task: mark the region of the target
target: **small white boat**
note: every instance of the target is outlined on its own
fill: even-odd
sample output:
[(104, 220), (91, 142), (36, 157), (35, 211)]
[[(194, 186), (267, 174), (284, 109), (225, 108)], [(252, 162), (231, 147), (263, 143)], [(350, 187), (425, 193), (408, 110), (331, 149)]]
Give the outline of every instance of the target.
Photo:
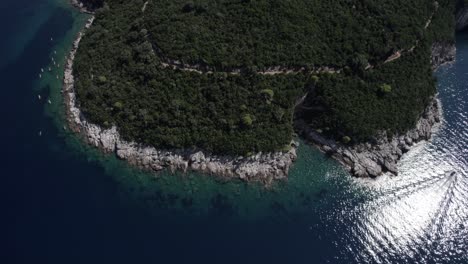
[(51, 67), (48, 68), (49, 72), (51, 71)]
[(49, 104), (51, 104), (52, 103), (50, 99), (46, 102)]
[(41, 68), (41, 72), (44, 72), (44, 70), (45, 69)]
[(52, 36), (50, 40), (53, 41), (53, 40)]
[(57, 53), (54, 49), (54, 54), (58, 54)]
[(41, 136), (42, 136), (42, 131), (39, 131), (38, 135)]
[(56, 65), (56, 63), (57, 62), (53, 61), (53, 64)]
[(58, 69), (60, 66), (60, 64), (57, 64)]
[(41, 99), (41, 95), (39, 95), (37, 96), (40, 101)]
[(59, 77), (60, 76), (56, 75), (56, 78), (59, 79)]
[(39, 74), (39, 78), (42, 78), (42, 76), (43, 75)]

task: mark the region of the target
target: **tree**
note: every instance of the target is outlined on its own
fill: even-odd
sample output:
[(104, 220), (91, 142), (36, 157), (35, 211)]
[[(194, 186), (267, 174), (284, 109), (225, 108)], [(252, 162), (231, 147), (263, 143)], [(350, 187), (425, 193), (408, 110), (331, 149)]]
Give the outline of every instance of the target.
[(245, 114), (242, 118), (242, 123), (244, 126), (251, 127), (253, 123), (253, 122), (252, 118), (250, 114)]
[(392, 92), (392, 88), (391, 85), (387, 84), (382, 84), (380, 87), (380, 92), (384, 94), (387, 94)]
[(98, 78), (98, 82), (101, 84), (103, 84), (107, 82), (107, 78), (104, 76), (99, 76)]
[(118, 101), (114, 103), (114, 107), (119, 110), (120, 110), (124, 107), (123, 106), (122, 102)]
[(351, 61), (351, 66), (355, 71), (359, 70), (363, 70), (367, 67), (368, 63), (368, 60), (366, 56), (362, 54), (357, 54)]
[(262, 92), (261, 93), (263, 97), (264, 97), (267, 102), (267, 103), (271, 103), (272, 99), (273, 101), (274, 95), (274, 91), (270, 89), (264, 89), (260, 91)]
[(320, 79), (317, 75), (313, 75), (311, 78), (313, 86), (314, 85), (316, 85)]
[(342, 142), (345, 144), (347, 144), (351, 142), (351, 138), (349, 136), (345, 136), (342, 138)]

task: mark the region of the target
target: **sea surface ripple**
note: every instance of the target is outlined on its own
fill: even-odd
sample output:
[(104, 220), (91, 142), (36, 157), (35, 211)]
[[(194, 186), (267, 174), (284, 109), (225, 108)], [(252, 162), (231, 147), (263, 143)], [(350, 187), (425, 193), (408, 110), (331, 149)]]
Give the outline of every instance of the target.
[(334, 216), (342, 225), (351, 226), (347, 235), (339, 243), (342, 247), (341, 256), (346, 259), (353, 255), (353, 262), (392, 263), (406, 261), (413, 263), (417, 259), (417, 263), (468, 263), (468, 114), (468, 34), (461, 34), (458, 38), (457, 61), (452, 65), (441, 67), (437, 72), (439, 97), (443, 106), (443, 119), (440, 126), (430, 142), (422, 143), (403, 157), (399, 167), (400, 173), (398, 177), (385, 177), (375, 180), (358, 180), (358, 182), (367, 188), (372, 198), (362, 203), (358, 203), (344, 211), (338, 213)]

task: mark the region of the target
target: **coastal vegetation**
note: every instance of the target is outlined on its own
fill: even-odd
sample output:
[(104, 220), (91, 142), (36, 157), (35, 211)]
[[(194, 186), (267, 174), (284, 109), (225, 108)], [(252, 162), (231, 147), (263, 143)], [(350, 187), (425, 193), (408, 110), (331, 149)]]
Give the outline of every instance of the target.
[(430, 97), (435, 94), (435, 81), (432, 75), (432, 69), (427, 60), (430, 56), (429, 47), (421, 47), (416, 51), (403, 57), (397, 61), (383, 65), (377, 70), (364, 71), (357, 73), (350, 70), (340, 74), (322, 74), (313, 92), (309, 94), (302, 111), (300, 118), (304, 119), (313, 127), (322, 128), (323, 133), (340, 138), (344, 136), (350, 137), (355, 141), (367, 140), (380, 130), (385, 130), (391, 133), (403, 132), (413, 127), (421, 112), (430, 101)]
[[(90, 121), (105, 127), (116, 126), (123, 138), (162, 148), (199, 148), (215, 153), (244, 154), (262, 151), (277, 151), (285, 149), (293, 135), (293, 117), (298, 103), (307, 94), (296, 116), (331, 137), (350, 143), (367, 140), (380, 130), (399, 132), (410, 129), (436, 91), (429, 61), (431, 44), (435, 41), (451, 41), (453, 37), (453, 3), (449, 0), (434, 1), (430, 0), (401, 1), (387, 0), (348, 1), (298, 0), (285, 1), (247, 0), (190, 1), (186, 0), (135, 1), (107, 0), (101, 9), (97, 9), (95, 22), (81, 42), (74, 65), (77, 97), (82, 112)], [(386, 59), (398, 51), (405, 51), (400, 58), (385, 64)], [(317, 67), (328, 66), (341, 71), (315, 71)], [(259, 74), (271, 68), (280, 69), (272, 74)], [(192, 70), (176, 65), (193, 65)]]
[(400, 1), (381, 0), (367, 1), (351, 1), (347, 0), (331, 1), (318, 0), (308, 1), (301, 0), (279, 1), (256, 0), (252, 1), (226, 0), (217, 1), (207, 0), (190, 1), (186, 0), (163, 0), (149, 2), (143, 21), (150, 33), (151, 42), (159, 47), (167, 57), (191, 63), (204, 63), (222, 69), (232, 67), (253, 67), (260, 68), (280, 65), (289, 67), (323, 65), (344, 66), (356, 58), (373, 63), (380, 62), (397, 50), (411, 47), (417, 38), (421, 37), (426, 21), (435, 10), (434, 1), (430, 0)]

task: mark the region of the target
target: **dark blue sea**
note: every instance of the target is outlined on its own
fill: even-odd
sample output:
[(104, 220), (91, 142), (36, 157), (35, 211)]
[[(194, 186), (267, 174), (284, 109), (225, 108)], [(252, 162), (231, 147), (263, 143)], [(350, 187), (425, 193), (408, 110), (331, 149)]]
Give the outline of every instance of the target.
[(457, 35), (457, 62), (453, 65), (441, 68), (437, 73), (439, 97), (443, 106), (444, 119), (431, 141), (420, 144), (405, 156), (400, 164), (398, 177), (385, 176), (375, 180), (354, 180), (337, 164), (303, 142), (299, 148), (300, 157), (292, 170), (288, 182), (276, 184), (270, 191), (258, 185), (235, 182), (222, 182), (206, 175), (165, 173), (154, 175), (139, 171), (110, 155), (105, 155), (85, 145), (79, 137), (69, 132), (64, 119), (64, 110), (60, 92), (64, 59), (76, 34), (88, 18), (69, 6), (68, 0), (1, 0), (0, 5), (0, 114), (0, 176), (0, 263), (229, 263), (468, 263), (468, 32)]

